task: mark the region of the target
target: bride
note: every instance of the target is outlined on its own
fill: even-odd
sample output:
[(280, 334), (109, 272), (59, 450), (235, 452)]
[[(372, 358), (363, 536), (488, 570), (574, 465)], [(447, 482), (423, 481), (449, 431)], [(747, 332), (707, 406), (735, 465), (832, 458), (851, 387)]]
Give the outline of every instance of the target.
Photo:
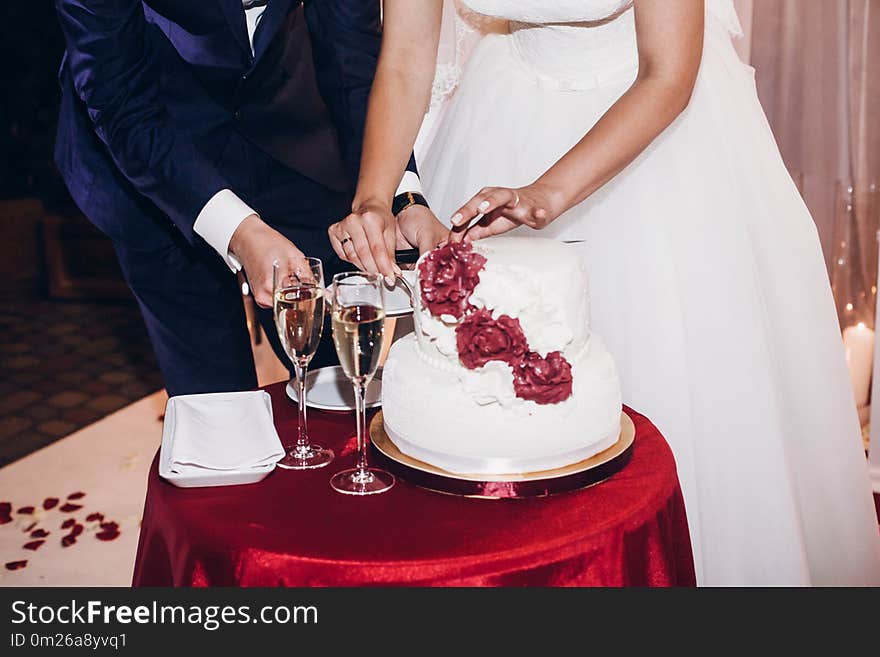
[[(833, 301), (814, 224), (783, 164), (755, 93), (754, 71), (740, 62), (730, 40), (739, 27), (730, 0), (464, 0), (473, 12), (505, 20), (503, 30), (483, 37), (471, 55), (420, 168), (427, 197), (438, 215), (452, 224), (451, 239), (477, 239), (514, 230), (579, 241), (591, 280), (593, 326), (610, 347), (620, 370), (625, 402), (654, 420), (674, 450), (687, 509), (699, 583), (708, 585), (880, 585), (880, 540)], [(441, 19), (442, 0), (385, 0), (385, 34), (371, 99), (361, 172), (353, 214), (330, 228), (330, 238), (341, 258), (392, 276), (395, 239), (421, 246), (451, 237), (435, 220), (394, 218), (388, 208), (418, 133), (431, 88)]]

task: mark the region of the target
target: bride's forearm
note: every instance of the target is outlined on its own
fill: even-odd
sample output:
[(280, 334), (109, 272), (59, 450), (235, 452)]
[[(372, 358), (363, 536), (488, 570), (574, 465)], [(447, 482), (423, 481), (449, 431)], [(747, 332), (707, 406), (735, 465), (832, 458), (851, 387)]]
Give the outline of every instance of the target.
[(687, 105), (691, 90), (678, 88), (663, 81), (639, 80), (619, 99), (580, 141), (536, 181), (535, 185), (544, 189), (553, 202), (552, 215), (556, 216), (584, 200), (623, 170), (667, 128)]
[(367, 205), (390, 206), (395, 192), (408, 163), (418, 132), (429, 104), (435, 70), (442, 4), (439, 0), (420, 0), (414, 7), (412, 0), (384, 0), (384, 33), (381, 51), (369, 101), (360, 173), (353, 205), (354, 209)]
[(368, 204), (391, 205), (393, 195), (404, 172), (429, 101), (431, 80), (419, 81), (406, 76), (400, 71), (378, 69), (370, 98), (359, 178), (353, 204), (353, 209)]
[(550, 209), (554, 217), (585, 199), (623, 170), (661, 134), (687, 106), (697, 77), (703, 48), (704, 0), (679, 0), (673, 3), (662, 0), (634, 0), (635, 18), (639, 58), (639, 75), (629, 90), (619, 98), (584, 137), (536, 182), (536, 186), (544, 191), (554, 207)]

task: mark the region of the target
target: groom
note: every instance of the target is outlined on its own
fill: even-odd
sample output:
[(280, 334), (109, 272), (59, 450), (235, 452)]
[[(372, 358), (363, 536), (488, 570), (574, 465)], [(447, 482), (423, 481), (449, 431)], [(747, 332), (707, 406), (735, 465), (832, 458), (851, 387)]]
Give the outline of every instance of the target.
[[(67, 47), (59, 75), (63, 88), (55, 160), (78, 206), (112, 240), (125, 276), (141, 308), (170, 395), (255, 388), (256, 378), (239, 288), (234, 272), (243, 269), (258, 305), (271, 306), (272, 264), (275, 259), (293, 270), (302, 266), (304, 255), (322, 258), (331, 276), (335, 265), (326, 233), (327, 225), (351, 212), (352, 186), (357, 177), (367, 102), (381, 40), (379, 0), (203, 0), (195, 3), (164, 0), (55, 0)], [(398, 192), (418, 192), (418, 181), (412, 160)], [(276, 352), (280, 352), (269, 308), (258, 313)]]

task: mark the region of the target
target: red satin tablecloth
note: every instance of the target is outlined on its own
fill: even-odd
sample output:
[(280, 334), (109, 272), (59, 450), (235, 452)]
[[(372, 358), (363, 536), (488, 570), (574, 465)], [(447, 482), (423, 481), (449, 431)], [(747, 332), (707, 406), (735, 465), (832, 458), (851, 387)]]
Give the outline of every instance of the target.
[[(585, 490), (545, 498), (501, 500), (470, 499), (431, 492), (401, 481), (388, 493), (360, 498), (337, 494), (327, 483), (331, 474), (354, 464), (354, 415), (309, 410), (309, 428), (313, 440), (336, 450), (337, 459), (326, 468), (308, 471), (276, 470), (259, 484), (182, 490), (159, 478), (156, 458), (151, 468), (133, 580), (135, 586), (353, 586), (380, 585), (457, 586), (694, 586), (695, 578), (686, 517), (672, 453), (660, 433), (645, 417), (627, 409), (637, 429), (631, 462), (612, 478)], [(286, 398), (283, 383), (266, 388), (272, 396), (276, 425), (281, 436), (293, 434), (296, 426), (296, 405)]]

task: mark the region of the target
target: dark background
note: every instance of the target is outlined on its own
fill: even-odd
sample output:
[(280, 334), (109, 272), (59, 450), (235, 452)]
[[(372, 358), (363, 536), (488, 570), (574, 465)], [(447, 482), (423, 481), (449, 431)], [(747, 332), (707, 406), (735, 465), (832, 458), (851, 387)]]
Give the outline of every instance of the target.
[(48, 0), (7, 1), (0, 7), (0, 75), (4, 89), (0, 110), (0, 198), (37, 197), (50, 206), (68, 205), (69, 199), (52, 162), (52, 152), (59, 99), (59, 89), (56, 75), (64, 48), (62, 35), (57, 23), (54, 4)]
[(52, 160), (60, 92), (56, 76), (65, 45), (51, 0), (3, 0), (0, 4), (0, 79), (4, 91), (0, 100), (0, 290), (0, 466), (24, 456), (162, 387), (158, 369), (137, 307), (121, 276), (110, 241), (89, 223), (73, 204)]

